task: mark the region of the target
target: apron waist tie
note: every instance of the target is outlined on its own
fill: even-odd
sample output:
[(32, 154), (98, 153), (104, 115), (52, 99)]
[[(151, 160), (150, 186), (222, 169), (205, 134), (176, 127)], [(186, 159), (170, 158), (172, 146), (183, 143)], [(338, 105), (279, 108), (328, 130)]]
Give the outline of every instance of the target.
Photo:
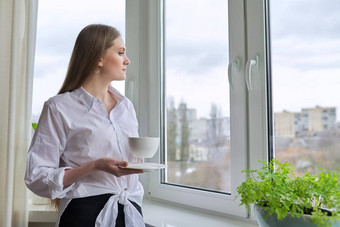
[(104, 207), (99, 214), (96, 220), (96, 222), (95, 226), (98, 227), (111, 227), (115, 226), (117, 216), (118, 212), (118, 202), (124, 206), (125, 221), (126, 227), (145, 227), (145, 225), (144, 220), (142, 216), (129, 200), (130, 195), (127, 189), (122, 190), (118, 195), (114, 193), (106, 203)]

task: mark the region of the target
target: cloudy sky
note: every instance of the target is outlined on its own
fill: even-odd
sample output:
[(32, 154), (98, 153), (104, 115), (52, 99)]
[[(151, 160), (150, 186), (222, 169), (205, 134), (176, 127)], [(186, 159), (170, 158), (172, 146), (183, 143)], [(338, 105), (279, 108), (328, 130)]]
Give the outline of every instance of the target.
[[(334, 106), (340, 111), (340, 36), (340, 2), (336, 0), (287, 0), (283, 1), (273, 0), (271, 6), (272, 64), (274, 111), (299, 111), (303, 108), (313, 107), (317, 105), (327, 107)], [(168, 95), (173, 97), (177, 106), (182, 100), (187, 103), (189, 108), (196, 108), (199, 117), (208, 116), (212, 101), (220, 107), (224, 116), (229, 116), (229, 94), (227, 77), (228, 47), (227, 39), (228, 35), (227, 6), (225, 0), (187, 0), (181, 1), (169, 0), (166, 4), (167, 8), (166, 27), (167, 31), (166, 70)], [(125, 0), (75, 1), (58, 0), (60, 1), (39, 1), (38, 27), (33, 102), (33, 114), (39, 114), (44, 101), (56, 94), (61, 85), (65, 75), (68, 62), (76, 36), (83, 27), (91, 23), (104, 23), (114, 25), (125, 35)], [(114, 84), (124, 93), (124, 83)]]
[(274, 111), (281, 111), (284, 109), (290, 111), (299, 111), (303, 108), (315, 107), (317, 105), (324, 107), (337, 107), (337, 120), (339, 121), (340, 113), (340, 48), (340, 2), (336, 0), (318, 1), (320, 0), (291, 0), (279, 1), (275, 0), (271, 2), (271, 19), (272, 53), (273, 91)]
[[(37, 35), (33, 95), (33, 107), (32, 109), (33, 115), (39, 115), (42, 109), (43, 104), (48, 98), (53, 96), (57, 93), (61, 86), (65, 77), (67, 67), (75, 40), (81, 29), (87, 25), (93, 23), (102, 23), (111, 25), (115, 27), (125, 36), (125, 0), (99, 0), (95, 1), (85, 0), (59, 0), (57, 1), (39, 1), (38, 12)], [(122, 92), (124, 92), (124, 83), (118, 82), (114, 85)]]
[(166, 83), (168, 95), (174, 98), (175, 106), (182, 102), (187, 103), (188, 107), (196, 109), (198, 117), (208, 117), (212, 103), (217, 104), (220, 108), (224, 116), (229, 116), (229, 94), (227, 69), (228, 63), (228, 14), (227, 1), (219, 0), (210, 1), (204, 0), (186, 0), (181, 2), (169, 0), (165, 5), (166, 9), (165, 14), (165, 41), (165, 63)]
[[(336, 107), (340, 111), (340, 102), (337, 98), (340, 94), (340, 2), (335, 0), (320, 1), (316, 0), (287, 0), (283, 1), (273, 0), (270, 3), (272, 50), (272, 66), (274, 111), (279, 112), (284, 110), (291, 111), (299, 111), (303, 108), (311, 108), (317, 105), (324, 107)], [(210, 103), (214, 102), (221, 106), (224, 115), (229, 115), (228, 100), (229, 100), (227, 78), (228, 47), (225, 41), (228, 36), (225, 29), (227, 26), (226, 1), (202, 1), (186, 0), (187, 5), (177, 4), (175, 8), (173, 1), (168, 1), (167, 20), (167, 36), (168, 40), (167, 55), (168, 74), (167, 76), (169, 93), (176, 97), (177, 103), (183, 100), (190, 104), (198, 109), (198, 115), (208, 116)], [(190, 4), (199, 5), (193, 9), (189, 8)], [(183, 86), (178, 85), (179, 80)]]

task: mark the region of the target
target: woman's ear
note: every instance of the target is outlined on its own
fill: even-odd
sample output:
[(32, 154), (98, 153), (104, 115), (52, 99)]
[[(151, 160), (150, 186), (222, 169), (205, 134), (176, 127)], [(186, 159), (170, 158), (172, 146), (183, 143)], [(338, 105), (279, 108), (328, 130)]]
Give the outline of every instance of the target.
[(98, 63), (98, 65), (100, 68), (103, 67), (103, 59), (101, 58)]

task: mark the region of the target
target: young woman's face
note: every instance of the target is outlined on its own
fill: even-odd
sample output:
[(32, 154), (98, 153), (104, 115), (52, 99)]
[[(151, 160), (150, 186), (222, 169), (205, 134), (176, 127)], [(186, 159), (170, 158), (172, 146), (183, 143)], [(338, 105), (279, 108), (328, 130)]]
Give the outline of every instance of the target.
[(122, 38), (120, 37), (119, 37), (114, 40), (114, 45), (109, 48), (101, 59), (99, 63), (99, 65), (101, 68), (101, 72), (107, 79), (111, 81), (118, 80), (125, 80), (126, 76), (126, 68), (129, 63), (130, 65), (130, 61), (126, 55), (126, 50), (124, 42)]

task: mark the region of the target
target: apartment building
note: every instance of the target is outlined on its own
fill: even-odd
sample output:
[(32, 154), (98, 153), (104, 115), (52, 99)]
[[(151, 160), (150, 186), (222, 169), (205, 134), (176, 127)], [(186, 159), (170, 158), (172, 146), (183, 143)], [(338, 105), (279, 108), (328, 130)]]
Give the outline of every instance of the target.
[(301, 135), (312, 135), (318, 132), (328, 131), (336, 128), (336, 107), (323, 107), (317, 106), (313, 108), (302, 108), (301, 112), (293, 112), (285, 111), (274, 114), (275, 128), (275, 135), (282, 137), (290, 137), (292, 138)]

